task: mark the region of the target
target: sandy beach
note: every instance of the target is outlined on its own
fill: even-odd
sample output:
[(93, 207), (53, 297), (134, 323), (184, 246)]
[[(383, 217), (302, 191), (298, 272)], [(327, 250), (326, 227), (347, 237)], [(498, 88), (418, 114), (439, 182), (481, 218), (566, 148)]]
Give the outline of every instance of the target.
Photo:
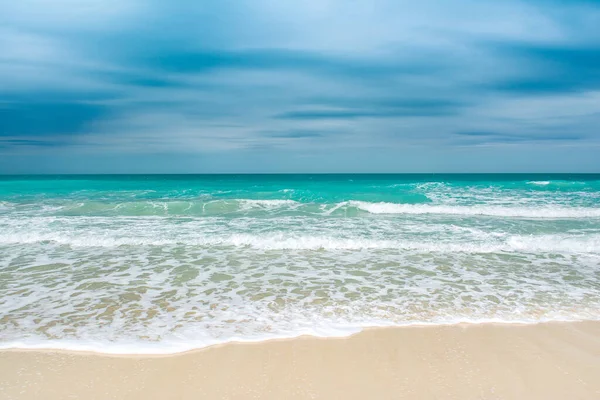
[(7, 350), (0, 352), (0, 399), (338, 399), (598, 399), (600, 393), (600, 322), (582, 322), (527, 325), (497, 325), (493, 324), (371, 329), (348, 338), (336, 339), (304, 338), (248, 344), (233, 343), (180, 354), (165, 356), (116, 356), (56, 351), (22, 350)]

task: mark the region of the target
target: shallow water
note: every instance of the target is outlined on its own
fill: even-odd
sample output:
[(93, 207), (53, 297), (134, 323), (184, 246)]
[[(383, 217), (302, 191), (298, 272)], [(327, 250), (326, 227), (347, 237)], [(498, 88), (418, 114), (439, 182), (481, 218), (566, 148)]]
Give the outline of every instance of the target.
[(229, 175), (133, 176), (0, 177), (0, 347), (53, 347), (127, 353), (161, 353), (185, 350), (233, 340), (253, 340), (309, 334), (321, 336), (343, 336), (369, 326), (479, 322), (531, 323), (555, 320), (600, 320), (600, 175)]

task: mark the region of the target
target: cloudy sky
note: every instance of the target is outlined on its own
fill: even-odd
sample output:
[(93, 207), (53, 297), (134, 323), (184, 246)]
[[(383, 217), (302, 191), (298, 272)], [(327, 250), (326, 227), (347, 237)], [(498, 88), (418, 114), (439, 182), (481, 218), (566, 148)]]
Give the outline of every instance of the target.
[(0, 173), (230, 172), (600, 172), (600, 1), (582, 0), (478, 1), (326, 0), (173, 0), (22, 0), (0, 2)]

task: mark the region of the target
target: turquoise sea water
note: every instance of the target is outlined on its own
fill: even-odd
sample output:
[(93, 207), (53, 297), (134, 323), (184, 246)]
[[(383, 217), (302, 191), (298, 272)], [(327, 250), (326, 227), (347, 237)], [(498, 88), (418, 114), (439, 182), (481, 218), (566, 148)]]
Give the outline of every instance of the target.
[(600, 175), (226, 175), (0, 176), (0, 347), (52, 347), (126, 353), (167, 353), (234, 340), (259, 340), (302, 335), (341, 336), (372, 326), (482, 322), (530, 323), (555, 320), (600, 320)]

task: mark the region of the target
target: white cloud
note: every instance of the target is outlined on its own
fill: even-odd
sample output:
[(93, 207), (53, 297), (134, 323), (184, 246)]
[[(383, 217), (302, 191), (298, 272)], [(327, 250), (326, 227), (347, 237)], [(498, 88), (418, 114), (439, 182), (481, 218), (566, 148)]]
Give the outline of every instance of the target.
[(142, 1), (134, 0), (54, 0), (50, 2), (43, 0), (20, 0), (16, 1), (3, 1), (0, 7), (0, 20), (9, 25), (41, 31), (48, 30), (71, 31), (86, 31), (103, 30), (109, 27), (118, 27), (137, 19), (139, 20), (148, 9)]

